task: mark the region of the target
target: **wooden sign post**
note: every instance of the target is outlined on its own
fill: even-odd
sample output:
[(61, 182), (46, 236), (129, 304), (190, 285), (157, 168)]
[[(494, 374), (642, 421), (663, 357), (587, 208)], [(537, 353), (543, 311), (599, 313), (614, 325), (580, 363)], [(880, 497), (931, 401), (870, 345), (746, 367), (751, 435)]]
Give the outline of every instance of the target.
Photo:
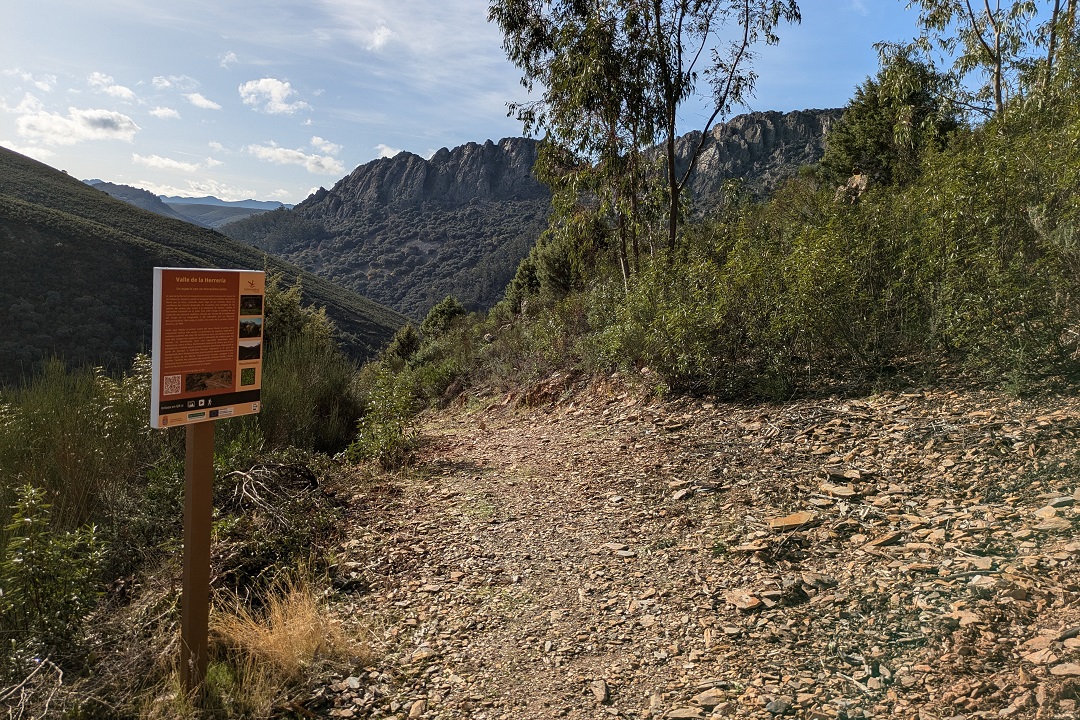
[(183, 577), (181, 603), (182, 622), (181, 637), (180, 672), (182, 687), (190, 694), (201, 694), (206, 675), (208, 659), (209, 592), (210, 574), (210, 550), (212, 515), (212, 488), (214, 472), (213, 463), (215, 421), (187, 425), (186, 432), (185, 491), (184, 516)]
[(151, 399), (150, 420), (153, 428), (186, 427), (185, 488), (180, 676), (184, 690), (197, 704), (202, 700), (209, 656), (210, 575), (214, 438), (216, 420), (260, 412), (261, 400), (265, 274), (259, 271), (155, 268)]

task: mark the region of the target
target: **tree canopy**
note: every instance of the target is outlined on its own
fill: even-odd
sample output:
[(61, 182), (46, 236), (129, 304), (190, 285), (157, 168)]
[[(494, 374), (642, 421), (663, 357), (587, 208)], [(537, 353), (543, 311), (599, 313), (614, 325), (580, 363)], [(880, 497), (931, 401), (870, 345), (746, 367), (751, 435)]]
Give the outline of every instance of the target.
[[(522, 121), (527, 133), (544, 133), (550, 146), (542, 172), (556, 193), (556, 225), (580, 214), (582, 200), (613, 229), (625, 278), (643, 233), (660, 228), (668, 250), (673, 252), (677, 239), (681, 197), (704, 141), (692, 149), (688, 164), (677, 167), (678, 108), (698, 92), (703, 78), (711, 86), (712, 110), (704, 130), (752, 95), (757, 78), (752, 68), (755, 46), (779, 42), (776, 30), (781, 22), (800, 22), (801, 16), (795, 0), (491, 0), (488, 17), (502, 29), (507, 57), (522, 70), (522, 84), (530, 91), (540, 90), (538, 99), (510, 105), (510, 111)], [(650, 188), (663, 187), (664, 202), (649, 204)], [(655, 172), (650, 152), (659, 142), (664, 148)]]

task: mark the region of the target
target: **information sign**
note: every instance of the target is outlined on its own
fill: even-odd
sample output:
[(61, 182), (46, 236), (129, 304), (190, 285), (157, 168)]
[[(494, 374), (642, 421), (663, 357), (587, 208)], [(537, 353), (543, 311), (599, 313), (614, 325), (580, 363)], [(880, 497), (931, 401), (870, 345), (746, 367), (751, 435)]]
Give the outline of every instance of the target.
[(260, 412), (262, 374), (265, 275), (262, 271), (154, 268), (151, 427), (165, 428)]

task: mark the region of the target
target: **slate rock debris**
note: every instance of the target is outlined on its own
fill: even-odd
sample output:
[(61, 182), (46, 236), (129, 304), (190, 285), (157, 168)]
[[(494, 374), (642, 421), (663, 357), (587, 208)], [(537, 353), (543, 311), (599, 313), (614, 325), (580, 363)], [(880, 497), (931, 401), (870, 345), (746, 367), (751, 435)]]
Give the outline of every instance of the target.
[[(443, 410), (424, 417), (425, 447), (416, 467), (356, 491), (354, 526), (339, 551), (338, 573), (363, 580), (337, 596), (337, 611), (378, 628), (376, 664), (327, 681), (307, 705), (329, 717), (482, 719), (511, 718), (897, 718), (902, 720), (1077, 717), (1080, 697), (1080, 493), (1080, 399), (1048, 396), (1033, 402), (981, 391), (889, 392), (866, 398), (798, 400), (765, 408), (698, 400), (658, 401), (614, 379), (577, 384), (538, 406), (520, 406), (514, 396), (477, 396), (464, 416)], [(709, 488), (674, 498), (674, 490)]]

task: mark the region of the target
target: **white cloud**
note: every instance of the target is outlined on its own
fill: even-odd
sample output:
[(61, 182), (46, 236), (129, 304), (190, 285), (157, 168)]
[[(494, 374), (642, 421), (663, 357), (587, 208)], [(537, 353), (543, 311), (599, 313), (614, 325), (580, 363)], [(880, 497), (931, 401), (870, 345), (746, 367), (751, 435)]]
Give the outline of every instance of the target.
[(370, 37), (365, 46), (369, 51), (377, 51), (381, 49), (394, 37), (395, 33), (388, 27), (384, 24), (380, 24), (370, 35)]
[(118, 112), (102, 109), (81, 109), (70, 107), (66, 116), (45, 111), (38, 103), (30, 103), (26, 99), (19, 107), (30, 110), (16, 119), (16, 127), (20, 136), (39, 140), (50, 145), (70, 145), (89, 140), (120, 140), (131, 142), (140, 128), (130, 117)]
[(55, 87), (57, 80), (57, 75), (48, 74), (37, 77), (21, 69), (16, 68), (11, 70), (5, 70), (2, 74), (12, 77), (16, 77), (25, 82), (29, 83), (42, 92), (51, 92)]
[(268, 145), (252, 145), (245, 148), (248, 153), (259, 159), (277, 164), (296, 165), (303, 166), (309, 172), (315, 174), (340, 175), (344, 173), (344, 165), (338, 160), (327, 155), (308, 154), (301, 150), (284, 148), (272, 143)]
[(150, 112), (151, 115), (160, 119), (180, 119), (181, 115), (177, 110), (167, 107), (154, 107)]
[(229, 69), (229, 65), (232, 64), (237, 63), (239, 60), (238, 56), (232, 51), (227, 51), (221, 58), (220, 62), (220, 66), (225, 69)]
[(187, 173), (194, 173), (200, 169), (199, 164), (179, 161), (155, 155), (145, 156), (133, 153), (132, 160), (137, 164), (157, 169), (175, 170)]
[(208, 99), (199, 93), (190, 93), (183, 96), (194, 106), (202, 109), (215, 110), (221, 110), (221, 105)]
[(170, 76), (155, 76), (152, 80), (153, 87), (159, 90), (163, 90), (171, 88), (175, 88), (179, 90), (193, 90), (199, 86), (199, 83), (191, 77), (184, 75), (174, 75)]
[(209, 168), (213, 168), (218, 167), (224, 164), (224, 162), (212, 157), (208, 157), (204, 163), (204, 167)]
[(10, 150), (43, 162), (47, 161), (55, 157), (56, 153), (51, 150), (34, 145), (23, 146), (8, 140), (0, 139), (0, 145)]
[(393, 148), (384, 144), (379, 144), (374, 147), (378, 154), (377, 157), (382, 158), (391, 158), (403, 151), (401, 149)]
[(288, 102), (288, 98), (297, 92), (292, 89), (290, 83), (272, 78), (264, 78), (246, 82), (239, 86), (239, 93), (244, 103), (259, 108), (270, 114), (292, 114), (298, 110), (311, 108), (305, 101)]
[(328, 141), (318, 136), (313, 136), (310, 141), (312, 147), (321, 152), (331, 155), (337, 155), (343, 148), (343, 146)]
[(135, 98), (135, 94), (131, 89), (121, 85), (115, 84), (112, 77), (100, 72), (95, 72), (88, 76), (87, 84), (111, 96), (122, 99), (131, 100)]
[(216, 152), (225, 152), (225, 147), (220, 142), (214, 141), (210, 141), (207, 146), (212, 150)]
[(20, 104), (13, 109), (7, 108), (10, 111), (20, 114), (29, 114), (44, 111), (44, 105), (40, 100), (30, 93), (26, 93)]

